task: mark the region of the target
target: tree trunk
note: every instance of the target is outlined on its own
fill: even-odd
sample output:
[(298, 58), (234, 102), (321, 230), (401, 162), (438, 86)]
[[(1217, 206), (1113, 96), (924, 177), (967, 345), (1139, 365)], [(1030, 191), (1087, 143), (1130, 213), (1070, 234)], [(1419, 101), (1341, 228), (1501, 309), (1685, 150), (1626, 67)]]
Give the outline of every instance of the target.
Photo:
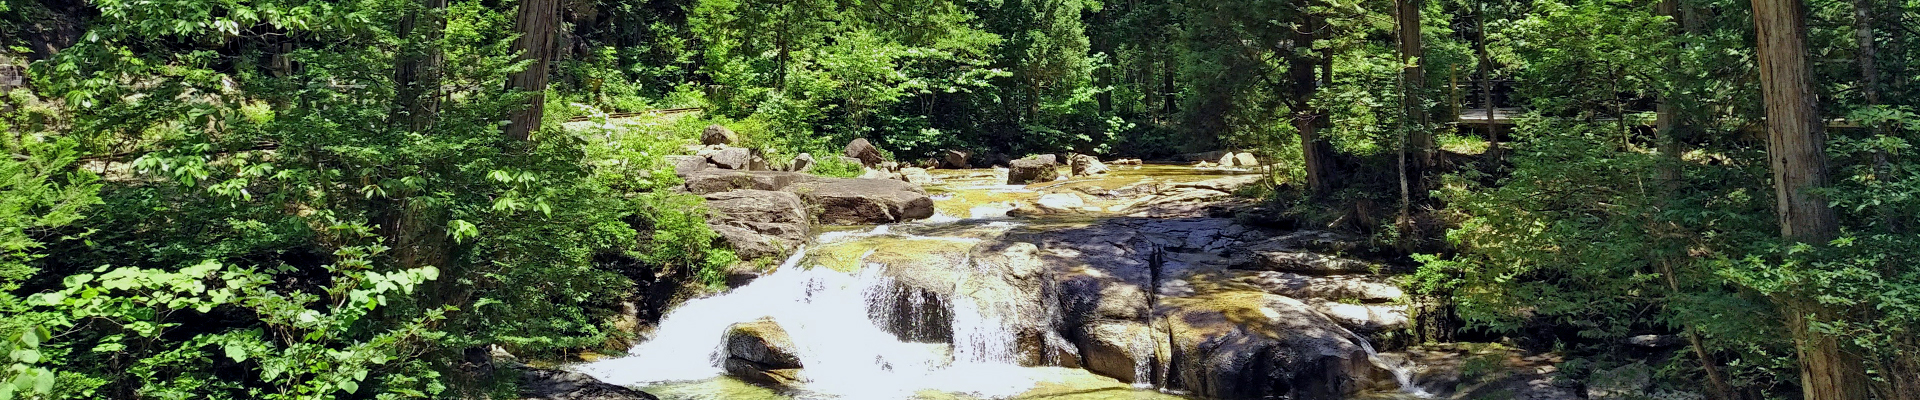
[(1403, 71), (1406, 82), (1406, 95), (1402, 95), (1402, 104), (1411, 118), (1410, 145), (1415, 156), (1412, 175), (1418, 192), (1423, 192), (1428, 186), (1424, 183), (1427, 173), (1436, 165), (1432, 135), (1429, 122), (1431, 118), (1425, 103), (1426, 79), (1420, 5), (1413, 0), (1397, 0), (1395, 4), (1399, 39), (1399, 52), (1405, 65)]
[(1323, 16), (1307, 13), (1301, 26), (1306, 29), (1293, 32), (1292, 42), (1296, 45), (1287, 57), (1288, 75), (1291, 84), (1290, 107), (1293, 114), (1293, 122), (1300, 137), (1309, 191), (1316, 198), (1332, 192), (1331, 146), (1320, 138), (1317, 131), (1319, 115), (1311, 103), (1317, 91), (1316, 68), (1320, 64), (1316, 58), (1309, 56), (1312, 51), (1309, 44), (1314, 42), (1316, 32), (1324, 23)]
[(1480, 78), (1478, 83), (1481, 93), (1483, 107), (1486, 111), (1484, 126), (1487, 130), (1487, 138), (1494, 166), (1498, 167), (1504, 156), (1499, 135), (1499, 129), (1494, 123), (1494, 109), (1492, 87), (1492, 73), (1491, 58), (1487, 48), (1486, 2), (1491, 0), (1480, 0), (1475, 2), (1478, 9), (1475, 14), (1477, 33), (1477, 39), (1474, 44), (1474, 50), (1478, 60), (1477, 67)]
[[(1855, 19), (1855, 37), (1858, 48), (1857, 57), (1862, 77), (1861, 89), (1867, 105), (1872, 106), (1882, 105), (1881, 91), (1876, 60), (1877, 54), (1874, 38), (1872, 4), (1870, 0), (1853, 0)], [(1890, 181), (1895, 178), (1885, 151), (1876, 149), (1873, 154), (1874, 164), (1875, 178)], [(1891, 232), (1904, 232), (1899, 219), (1888, 203), (1878, 206), (1881, 222)], [(1877, 126), (1873, 128), (1876, 136), (1884, 137), (1888, 133), (1886, 126)]]
[[(1826, 185), (1827, 173), (1823, 151), (1824, 125), (1819, 116), (1811, 73), (1806, 62), (1804, 9), (1799, 0), (1752, 0), (1753, 17), (1756, 28), (1757, 56), (1769, 138), (1769, 156), (1776, 192), (1776, 211), (1780, 219), (1781, 236), (1789, 241), (1820, 244), (1837, 235), (1836, 215), (1826, 200), (1810, 192)], [(1834, 337), (1813, 331), (1809, 318), (1827, 318), (1833, 313), (1804, 295), (1788, 294), (1782, 299), (1786, 321), (1796, 343), (1803, 395), (1806, 400), (1865, 400), (1867, 381), (1859, 355), (1848, 353)]]
[(399, 37), (410, 39), (419, 38), (408, 43), (395, 67), (396, 105), (390, 113), (389, 122), (417, 131), (426, 130), (437, 117), (440, 103), (441, 70), (444, 60), (438, 41), (443, 35), (445, 21), (441, 14), (447, 6), (447, 0), (423, 0), (419, 10), (415, 10), (402, 18), (398, 31)]
[(514, 48), (519, 53), (522, 60), (531, 60), (531, 64), (525, 70), (512, 74), (509, 78), (509, 88), (530, 93), (528, 108), (513, 113), (507, 131), (507, 137), (518, 140), (528, 140), (533, 132), (541, 126), (544, 108), (544, 94), (549, 78), (549, 63), (553, 57), (554, 43), (558, 20), (558, 0), (522, 0), (519, 6), (515, 26), (521, 36), (515, 41)]

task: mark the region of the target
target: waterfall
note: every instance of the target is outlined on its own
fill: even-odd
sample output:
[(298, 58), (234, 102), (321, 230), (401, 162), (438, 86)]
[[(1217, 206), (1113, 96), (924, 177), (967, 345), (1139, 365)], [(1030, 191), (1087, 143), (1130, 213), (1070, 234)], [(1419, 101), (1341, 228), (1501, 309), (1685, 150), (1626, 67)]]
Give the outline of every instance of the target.
[(1390, 372), (1403, 393), (1422, 399), (1436, 397), (1413, 382), (1413, 376), (1415, 365), (1411, 362), (1393, 362), (1386, 359), (1372, 347), (1367, 339), (1335, 323), (1333, 326), (1355, 339), (1356, 343), (1367, 353), (1368, 361), (1377, 367)]
[(723, 375), (724, 335), (730, 325), (769, 317), (789, 334), (807, 380), (800, 389), (802, 397), (894, 399), (910, 397), (915, 391), (932, 390), (995, 397), (1011, 396), (1029, 390), (1037, 380), (1014, 362), (1013, 336), (998, 317), (1006, 314), (992, 305), (983, 306), (963, 296), (951, 301), (954, 345), (903, 342), (884, 328), (883, 307), (892, 307), (897, 289), (878, 264), (870, 264), (854, 275), (829, 269), (799, 267), (804, 248), (772, 273), (726, 293), (689, 301), (668, 313), (660, 322), (654, 338), (633, 347), (626, 357), (580, 365), (573, 369), (608, 383), (631, 386), (710, 379)]

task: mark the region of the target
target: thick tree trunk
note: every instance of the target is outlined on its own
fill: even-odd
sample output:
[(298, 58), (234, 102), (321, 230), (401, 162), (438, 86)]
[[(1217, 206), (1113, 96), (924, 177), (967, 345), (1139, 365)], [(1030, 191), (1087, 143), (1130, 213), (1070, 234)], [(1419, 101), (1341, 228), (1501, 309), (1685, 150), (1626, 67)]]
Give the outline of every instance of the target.
[(514, 42), (522, 60), (531, 60), (531, 64), (525, 70), (511, 74), (508, 88), (531, 93), (527, 108), (513, 113), (507, 131), (507, 137), (518, 140), (528, 140), (532, 132), (539, 129), (543, 118), (544, 95), (548, 82), (558, 20), (558, 0), (521, 0), (516, 18), (516, 30), (521, 36)]
[[(1853, 0), (1855, 19), (1855, 37), (1858, 48), (1857, 57), (1862, 78), (1861, 89), (1867, 105), (1872, 106), (1881, 105), (1881, 87), (1876, 60), (1877, 52), (1874, 38), (1872, 0)], [(1873, 153), (1875, 177), (1884, 180), (1894, 179), (1886, 152), (1876, 149)], [(1899, 219), (1888, 204), (1883, 204), (1878, 207), (1881, 221), (1890, 232), (1904, 232)], [(1888, 133), (1885, 126), (1874, 127), (1874, 133), (1879, 136), (1884, 136)]]
[(427, 129), (437, 117), (440, 103), (441, 69), (444, 63), (444, 55), (437, 42), (444, 30), (445, 21), (441, 14), (447, 5), (447, 0), (422, 0), (421, 9), (410, 13), (401, 20), (398, 33), (401, 38), (418, 39), (408, 43), (395, 67), (396, 104), (389, 118), (390, 122), (417, 131)]
[(1293, 114), (1293, 122), (1300, 137), (1309, 190), (1315, 198), (1332, 192), (1331, 148), (1329, 144), (1320, 138), (1317, 131), (1320, 114), (1311, 103), (1317, 91), (1316, 67), (1320, 65), (1317, 58), (1307, 55), (1313, 50), (1306, 44), (1313, 43), (1318, 28), (1324, 24), (1323, 17), (1309, 13), (1302, 17), (1306, 20), (1300, 26), (1306, 29), (1293, 32), (1292, 42), (1297, 45), (1287, 57), (1288, 79), (1291, 85), (1289, 105)]
[(1498, 128), (1494, 123), (1494, 109), (1492, 87), (1492, 71), (1491, 58), (1487, 48), (1487, 40), (1486, 7), (1484, 3), (1491, 0), (1480, 0), (1475, 3), (1479, 9), (1475, 12), (1477, 35), (1477, 39), (1474, 44), (1474, 50), (1478, 61), (1477, 67), (1480, 78), (1478, 84), (1481, 94), (1483, 107), (1486, 111), (1485, 123), (1491, 156), (1496, 167), (1501, 163), (1504, 156)]
[[(1779, 217), (1782, 237), (1790, 241), (1819, 244), (1837, 235), (1836, 216), (1827, 201), (1810, 192), (1827, 184), (1827, 172), (1823, 153), (1824, 125), (1819, 116), (1811, 72), (1806, 61), (1804, 9), (1800, 0), (1752, 0), (1754, 22), (1756, 27), (1757, 55), (1769, 137), (1769, 156), (1776, 192), (1776, 211)], [(1858, 355), (1847, 352), (1835, 338), (1813, 331), (1809, 318), (1829, 318), (1832, 312), (1804, 295), (1788, 294), (1782, 299), (1788, 327), (1792, 332), (1798, 353), (1803, 395), (1806, 400), (1859, 400), (1867, 398), (1865, 368)]]

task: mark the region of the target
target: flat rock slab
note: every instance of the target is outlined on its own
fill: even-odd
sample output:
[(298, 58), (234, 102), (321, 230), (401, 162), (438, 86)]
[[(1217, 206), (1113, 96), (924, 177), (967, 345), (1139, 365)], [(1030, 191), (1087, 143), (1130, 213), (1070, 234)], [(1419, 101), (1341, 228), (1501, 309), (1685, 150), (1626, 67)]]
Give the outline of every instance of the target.
[(820, 178), (805, 173), (773, 171), (751, 171), (708, 169), (680, 175), (685, 182), (684, 188), (690, 193), (702, 195), (744, 189), (767, 190), (772, 191), (783, 190), (797, 183), (812, 181)]
[(520, 389), (520, 397), (525, 400), (660, 400), (656, 397), (641, 391), (602, 382), (584, 374), (574, 372), (528, 367), (523, 367), (523, 383)]
[(817, 218), (820, 223), (856, 225), (861, 224), (885, 224), (926, 218), (934, 215), (933, 200), (918, 186), (903, 181), (884, 179), (862, 179), (820, 178), (815, 180), (797, 183), (789, 188), (808, 203), (817, 207)]

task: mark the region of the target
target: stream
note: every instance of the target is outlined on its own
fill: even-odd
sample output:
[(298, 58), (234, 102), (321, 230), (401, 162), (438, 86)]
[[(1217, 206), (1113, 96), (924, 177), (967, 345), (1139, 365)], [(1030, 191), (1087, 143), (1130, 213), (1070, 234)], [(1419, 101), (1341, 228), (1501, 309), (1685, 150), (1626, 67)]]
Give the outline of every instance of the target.
[[(1004, 169), (934, 170), (936, 182), (925, 186), (937, 209), (935, 217), (907, 223), (829, 228), (768, 273), (730, 291), (688, 301), (667, 313), (649, 337), (623, 356), (571, 367), (611, 384), (635, 387), (665, 399), (1174, 399), (1247, 393), (1235, 386), (1190, 390), (1200, 373), (1180, 361), (1184, 341), (1169, 338), (1175, 328), (1206, 332), (1201, 320), (1176, 308), (1250, 297), (1287, 304), (1250, 307), (1280, 328), (1292, 322), (1273, 307), (1304, 304), (1243, 283), (1254, 277), (1273, 277), (1271, 272), (1235, 269), (1250, 261), (1236, 248), (1274, 241), (1228, 220), (1195, 216), (1230, 189), (1206, 185), (1226, 177), (1249, 183), (1260, 176), (1252, 172), (1149, 165), (1117, 167), (1102, 177), (1025, 185), (1004, 185)], [(1412, 382), (1412, 366), (1405, 358), (1377, 354), (1365, 337), (1339, 325), (1325, 322), (1310, 333), (1312, 338), (1348, 352), (1333, 360), (1340, 370), (1373, 370), (1341, 384), (1347, 398), (1415, 399), (1432, 397)], [(785, 331), (805, 378), (777, 389), (740, 380), (727, 370), (731, 326), (765, 320)], [(1235, 331), (1192, 339), (1191, 353), (1204, 343), (1247, 335), (1242, 326), (1228, 326)], [(1125, 260), (1108, 263), (1093, 256), (1118, 251)], [(981, 250), (1015, 242), (1021, 245), (998, 253)], [(1114, 303), (1137, 309), (1113, 314)], [(1227, 311), (1215, 313), (1236, 321), (1240, 314)], [(1295, 332), (1259, 333), (1282, 338)]]

